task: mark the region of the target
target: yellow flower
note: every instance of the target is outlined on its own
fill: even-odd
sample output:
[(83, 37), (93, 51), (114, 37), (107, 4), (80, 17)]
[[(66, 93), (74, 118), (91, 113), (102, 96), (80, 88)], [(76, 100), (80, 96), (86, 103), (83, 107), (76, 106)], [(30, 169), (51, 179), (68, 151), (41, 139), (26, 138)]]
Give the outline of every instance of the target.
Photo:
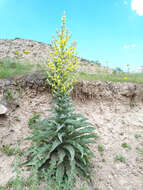
[(14, 53), (17, 55), (19, 55), (19, 52), (17, 51)]
[(124, 77), (125, 80), (129, 79), (127, 78), (129, 77)]
[(23, 53), (25, 54), (29, 54), (31, 52), (29, 51), (24, 50)]

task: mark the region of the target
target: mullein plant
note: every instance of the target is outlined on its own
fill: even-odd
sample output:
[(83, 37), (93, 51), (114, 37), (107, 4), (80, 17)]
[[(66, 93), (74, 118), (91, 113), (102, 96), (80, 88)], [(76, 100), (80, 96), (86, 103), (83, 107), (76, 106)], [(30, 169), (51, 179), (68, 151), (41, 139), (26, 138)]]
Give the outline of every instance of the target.
[(65, 14), (63, 14), (62, 19), (62, 24), (61, 31), (57, 32), (58, 36), (58, 40), (54, 39), (52, 44), (54, 51), (51, 55), (51, 59), (47, 65), (47, 78), (48, 84), (50, 84), (53, 96), (53, 100), (51, 101), (52, 107), (49, 111), (52, 113), (51, 116), (42, 120), (39, 119), (34, 125), (31, 132), (32, 136), (26, 139), (32, 141), (31, 147), (26, 151), (26, 155), (28, 155), (28, 161), (26, 164), (36, 168), (41, 177), (44, 170), (44, 172), (52, 182), (56, 182), (62, 184), (66, 183), (69, 184), (69, 188), (73, 189), (73, 184), (75, 181), (76, 176), (84, 176), (91, 180), (89, 169), (90, 158), (95, 156), (88, 146), (89, 143), (95, 143), (96, 134), (94, 132), (94, 128), (92, 124), (88, 122), (86, 118), (81, 114), (76, 114), (75, 112), (74, 105), (70, 97), (71, 90), (76, 81), (76, 70), (79, 64), (79, 60), (75, 54), (75, 46), (71, 46), (67, 47), (67, 44), (70, 38), (70, 36), (65, 26), (66, 22)]

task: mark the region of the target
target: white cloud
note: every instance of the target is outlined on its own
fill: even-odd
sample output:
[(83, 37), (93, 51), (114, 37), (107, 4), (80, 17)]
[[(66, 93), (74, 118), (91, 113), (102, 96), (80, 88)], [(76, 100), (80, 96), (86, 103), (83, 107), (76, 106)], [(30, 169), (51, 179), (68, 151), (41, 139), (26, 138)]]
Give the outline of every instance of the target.
[(124, 45), (123, 48), (126, 49), (130, 47), (128, 45)]
[(129, 1), (125, 0), (123, 1), (124, 5), (127, 5), (129, 3), (127, 2)]
[(123, 48), (126, 49), (131, 48), (135, 48), (136, 46), (136, 44), (132, 44), (128, 45), (124, 45)]
[(133, 11), (137, 11), (136, 12), (139, 16), (143, 16), (143, 0), (132, 0), (131, 7)]

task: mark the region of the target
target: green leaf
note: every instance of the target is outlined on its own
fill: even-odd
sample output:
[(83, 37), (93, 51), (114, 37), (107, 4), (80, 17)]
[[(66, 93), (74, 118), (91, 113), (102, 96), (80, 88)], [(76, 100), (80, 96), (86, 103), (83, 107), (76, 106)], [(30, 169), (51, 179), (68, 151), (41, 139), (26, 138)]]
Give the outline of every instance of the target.
[(90, 133), (94, 131), (95, 129), (92, 127), (88, 127), (81, 129), (77, 131), (74, 131), (70, 136), (70, 138), (73, 138), (78, 136), (81, 135), (88, 133)]
[(71, 176), (73, 176), (75, 171), (76, 163), (74, 158), (73, 161), (72, 159), (70, 163), (71, 167)]
[(41, 147), (39, 147), (39, 151), (38, 151), (40, 154), (46, 152), (44, 151), (49, 151), (49, 150), (51, 146), (50, 144), (46, 144)]
[(57, 140), (56, 139), (51, 147), (51, 149), (49, 153), (53, 152), (61, 143), (58, 139)]
[(24, 153), (24, 155), (30, 155), (28, 154), (35, 152), (33, 151), (37, 152), (37, 147), (35, 146), (31, 146), (31, 147), (27, 149)]
[(96, 141), (91, 139), (85, 138), (83, 137), (85, 136), (81, 136), (73, 139), (75, 140), (81, 144), (93, 144), (98, 143)]
[(68, 161), (65, 162), (66, 174), (68, 177), (69, 178), (71, 173), (71, 169), (70, 162)]
[(66, 135), (65, 134), (64, 132), (62, 133), (58, 133), (58, 137), (61, 143), (63, 142), (62, 137)]
[(58, 125), (56, 132), (59, 132), (65, 125), (63, 123), (62, 125)]
[(89, 155), (95, 158), (96, 158), (96, 155), (90, 150), (88, 146), (84, 145), (84, 151)]
[(98, 135), (97, 135), (93, 133), (94, 134), (90, 134), (82, 136), (83, 137), (88, 139), (89, 138), (98, 138)]
[(59, 160), (57, 165), (61, 164), (63, 162), (66, 155), (66, 152), (62, 149), (58, 149), (57, 155), (58, 153), (58, 158)]
[(65, 168), (64, 163), (62, 163), (59, 165), (58, 166), (56, 169), (56, 179), (57, 181), (62, 180), (63, 176), (64, 178)]
[(83, 115), (81, 114), (72, 114), (71, 117), (71, 119), (75, 119), (83, 117)]
[(77, 167), (81, 169), (84, 173), (84, 175), (89, 177), (90, 176), (87, 166), (82, 163), (83, 162), (77, 161), (76, 164)]
[(72, 141), (68, 140), (70, 141), (66, 141), (71, 144), (81, 153), (81, 157), (83, 157), (84, 152), (84, 148), (78, 143), (76, 141)]
[(64, 149), (68, 150), (69, 154), (70, 152), (71, 160), (73, 160), (75, 156), (75, 151), (72, 145), (64, 145), (63, 148), (66, 148)]

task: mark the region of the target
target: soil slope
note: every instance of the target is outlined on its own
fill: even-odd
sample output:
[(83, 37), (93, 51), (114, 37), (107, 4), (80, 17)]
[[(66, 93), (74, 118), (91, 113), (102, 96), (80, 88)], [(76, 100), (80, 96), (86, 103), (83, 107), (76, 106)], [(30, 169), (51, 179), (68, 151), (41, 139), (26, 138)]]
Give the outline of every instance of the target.
[[(120, 83), (102, 82), (98, 81), (92, 82), (80, 81), (75, 87), (72, 94), (73, 100), (76, 106), (76, 111), (84, 114), (95, 127), (95, 130), (99, 137), (97, 140), (97, 144), (90, 146), (96, 155), (96, 159), (92, 160), (94, 167), (92, 170), (93, 185), (88, 186), (84, 189), (97, 190), (143, 190), (143, 155), (141, 155), (137, 149), (139, 148), (143, 150), (143, 85), (138, 85), (130, 83), (124, 83), (124, 85)], [(13, 148), (18, 141), (20, 144), (20, 148), (24, 151), (29, 146), (29, 142), (22, 140), (29, 135), (28, 121), (33, 115), (36, 112), (40, 113), (42, 119), (50, 114), (46, 111), (51, 106), (49, 103), (52, 98), (49, 91), (49, 87), (45, 86), (45, 77), (34, 75), (30, 75), (25, 77), (15, 80), (17, 81), (9, 80), (0, 80), (0, 102), (7, 106), (9, 110), (7, 116), (0, 116), (0, 147), (7, 144)], [(8, 156), (4, 153), (0, 151), (0, 185), (5, 185), (14, 174), (12, 171), (13, 170), (11, 165), (14, 159), (14, 156)], [(78, 179), (76, 186), (78, 187), (84, 183)], [(101, 145), (105, 148), (102, 152), (98, 149), (98, 145)], [(118, 156), (122, 156), (124, 162), (121, 160), (114, 159)], [(122, 143), (127, 143), (128, 147), (123, 149)], [(7, 92), (11, 91), (11, 98)], [(142, 137), (137, 138), (137, 134)]]

